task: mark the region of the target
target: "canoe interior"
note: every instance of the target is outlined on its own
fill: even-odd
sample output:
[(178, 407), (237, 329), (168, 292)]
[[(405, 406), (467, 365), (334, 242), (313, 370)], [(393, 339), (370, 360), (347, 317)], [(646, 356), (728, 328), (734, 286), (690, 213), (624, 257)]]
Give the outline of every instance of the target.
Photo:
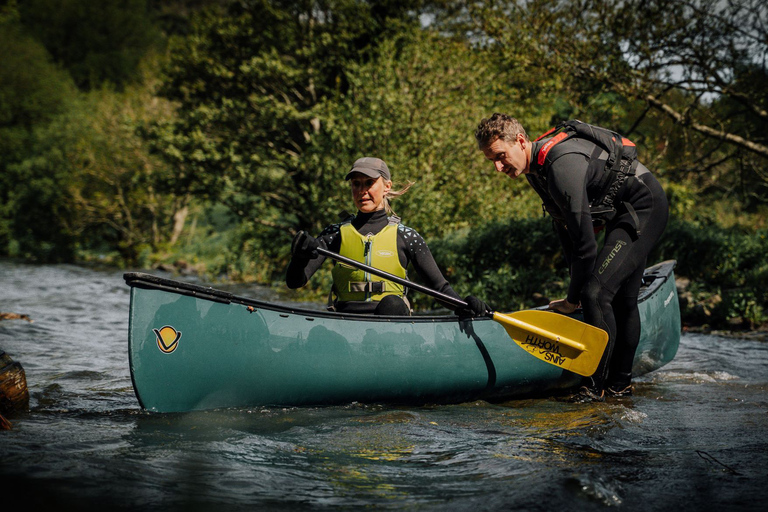
[[(459, 320), (454, 315), (399, 317), (351, 315), (283, 306), (235, 295), (219, 290), (142, 273), (127, 273), (124, 277), (131, 290), (129, 333), (129, 362), (133, 384), (140, 406), (154, 412), (176, 412), (234, 407), (324, 405), (355, 402), (382, 403), (455, 403), (478, 399), (499, 400), (550, 393), (577, 385), (581, 377), (535, 358), (511, 340), (501, 325), (489, 319)], [(655, 370), (674, 358), (680, 335), (680, 316), (674, 280), (674, 260), (647, 268), (639, 302), (642, 330), (633, 370), (636, 376)]]

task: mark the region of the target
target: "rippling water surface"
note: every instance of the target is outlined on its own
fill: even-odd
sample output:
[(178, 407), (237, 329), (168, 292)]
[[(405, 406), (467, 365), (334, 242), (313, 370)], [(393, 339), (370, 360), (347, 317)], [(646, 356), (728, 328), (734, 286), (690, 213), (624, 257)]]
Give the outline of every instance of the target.
[[(261, 408), (165, 415), (142, 412), (134, 396), (128, 367), (127, 344), (129, 290), (120, 273), (69, 266), (36, 266), (0, 261), (0, 311), (28, 314), (35, 321), (0, 321), (0, 347), (24, 367), (31, 397), (29, 411), (11, 416), (12, 431), (0, 431), (0, 485), (4, 496), (19, 495), (27, 506), (49, 506), (59, 510), (231, 510), (374, 509), (442, 510), (765, 510), (768, 492), (768, 343), (686, 333), (675, 361), (638, 381), (635, 396), (591, 405), (566, 404), (547, 398), (496, 403), (478, 402), (446, 406), (400, 407), (354, 404), (339, 407)], [(243, 286), (234, 293), (275, 300), (268, 291)]]

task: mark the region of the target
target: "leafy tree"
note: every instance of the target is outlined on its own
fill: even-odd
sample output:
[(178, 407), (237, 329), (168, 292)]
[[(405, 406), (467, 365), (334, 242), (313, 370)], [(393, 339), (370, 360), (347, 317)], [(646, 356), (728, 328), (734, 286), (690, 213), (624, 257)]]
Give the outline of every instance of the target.
[(768, 156), (765, 59), (768, 48), (766, 29), (768, 6), (755, 0), (691, 0), (682, 2), (666, 0), (546, 0), (534, 2), (513, 1), (471, 3), (467, 10), (477, 30), (505, 57), (529, 64), (530, 73), (545, 67), (561, 75), (576, 116), (620, 130), (629, 136), (638, 131), (652, 154), (664, 152), (677, 176), (694, 178), (704, 191), (718, 181), (721, 193), (738, 190), (764, 204), (768, 191), (764, 170)]
[(141, 86), (131, 86), (119, 95), (110, 90), (94, 91), (87, 96), (88, 115), (80, 119), (75, 118), (64, 120), (73, 132), (77, 130), (74, 123), (81, 127), (72, 150), (65, 152), (72, 172), (68, 185), (73, 206), (78, 214), (73, 226), (83, 247), (116, 250), (124, 263), (136, 265), (145, 249), (155, 252), (175, 243), (181, 233), (191, 198), (188, 193), (167, 194), (157, 188), (167, 179), (168, 167), (155, 156), (151, 156), (149, 147), (139, 134), (139, 127), (158, 118), (163, 119), (171, 115), (171, 107), (153, 96), (152, 82), (148, 80)]
[(138, 126), (170, 114), (170, 107), (153, 97), (151, 82), (143, 86), (127, 88), (121, 93), (106, 89), (72, 97), (66, 108), (47, 123), (34, 125), (27, 139), (26, 154), (15, 162), (6, 162), (4, 179), (13, 185), (6, 190), (7, 205), (5, 225), (12, 255), (40, 261), (74, 261), (81, 250), (93, 250), (108, 254), (114, 251), (119, 255), (118, 263), (136, 265), (145, 250), (158, 251), (177, 237), (185, 215), (190, 196), (163, 195), (155, 190), (166, 168), (152, 156), (137, 131)]
[(474, 50), (466, 44), (429, 31), (422, 31), (411, 36), (384, 41), (369, 63), (349, 66), (350, 91), (336, 102), (329, 105), (328, 118), (314, 153), (329, 154), (336, 165), (335, 180), (339, 184), (353, 160), (367, 153), (385, 158), (393, 172), (395, 181), (413, 181), (414, 189), (393, 203), (396, 210), (407, 222), (429, 236), (438, 236), (498, 216), (508, 215), (515, 211), (510, 197), (522, 189), (520, 182), (502, 182), (477, 149), (473, 133), (480, 119), (506, 103), (521, 100), (516, 90), (499, 90), (498, 84), (506, 81), (509, 74), (493, 69), (483, 52)]
[(149, 49), (160, 42), (160, 32), (155, 24), (148, 0), (103, 0), (96, 2), (85, 0), (26, 0), (18, 3), (22, 22), (36, 38), (42, 42), (57, 62), (63, 65), (71, 74), (78, 87), (85, 89), (97, 88), (106, 81), (120, 88), (135, 79), (140, 61)]
[[(22, 208), (41, 206), (58, 192), (53, 190), (30, 195), (30, 200), (35, 202), (22, 205), (17, 202), (19, 192), (35, 184), (37, 180), (14, 166), (35, 155), (32, 146), (36, 130), (47, 125), (60, 114), (67, 110), (76, 97), (76, 90), (68, 74), (55, 65), (45, 48), (25, 32), (18, 19), (18, 14), (14, 9), (5, 7), (0, 15), (0, 46), (4, 51), (0, 72), (0, 254), (7, 254), (17, 241), (17, 228), (22, 225), (14, 220)], [(25, 231), (35, 238), (34, 226), (26, 226)], [(53, 219), (40, 229), (46, 230), (56, 223), (57, 219)], [(72, 245), (70, 240), (63, 245)]]
[[(178, 171), (174, 180), (167, 183), (167, 190), (188, 189), (203, 197), (221, 200), (242, 218), (261, 228), (260, 237), (274, 240), (274, 229), (284, 238), (291, 229), (315, 227), (334, 218), (339, 200), (327, 192), (338, 187), (323, 185), (350, 162), (334, 162), (331, 167), (318, 166), (306, 154), (324, 130), (328, 105), (348, 91), (347, 65), (370, 58), (370, 48), (389, 34), (418, 25), (418, 20), (398, 3), (339, 0), (331, 2), (301, 2), (259, 1), (234, 3), (223, 15), (213, 9), (205, 12), (196, 20), (192, 34), (172, 41), (168, 79), (162, 93), (177, 104), (178, 119), (172, 123), (157, 126), (151, 131), (155, 146)], [(334, 148), (323, 147), (332, 156)]]

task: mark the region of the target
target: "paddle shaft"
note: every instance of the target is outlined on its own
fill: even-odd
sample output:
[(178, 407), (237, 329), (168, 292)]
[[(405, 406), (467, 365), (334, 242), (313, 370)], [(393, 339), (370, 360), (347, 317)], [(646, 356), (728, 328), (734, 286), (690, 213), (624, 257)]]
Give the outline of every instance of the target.
[(315, 250), (320, 254), (372, 274), (421, 292), (460, 308), (464, 308), (468, 306), (466, 302), (460, 299), (450, 296), (427, 287), (407, 280), (376, 268), (325, 249), (319, 247)]
[[(566, 316), (555, 313), (539, 312), (543, 314), (555, 315), (559, 322), (566, 322), (572, 326), (579, 324), (577, 339), (571, 339), (567, 336), (552, 332), (537, 325), (538, 322), (526, 321), (513, 317), (521, 312), (508, 314), (488, 313), (491, 318), (502, 325), (515, 343), (524, 348), (534, 357), (553, 365), (570, 370), (582, 376), (588, 376), (593, 374), (605, 349), (608, 337), (606, 332)], [(320, 247), (315, 250), (320, 254), (353, 267), (421, 292), (463, 309), (469, 305), (464, 301), (399, 277)], [(576, 359), (564, 357), (556, 347), (561, 344), (576, 350), (580, 354)], [(540, 340), (536, 340), (537, 335), (554, 346), (554, 353), (548, 349), (541, 350)], [(598, 333), (605, 338), (599, 350), (588, 350), (588, 348), (594, 348), (599, 340), (594, 336)], [(516, 328), (524, 332), (522, 336), (516, 335)], [(539, 346), (539, 350), (530, 348)]]

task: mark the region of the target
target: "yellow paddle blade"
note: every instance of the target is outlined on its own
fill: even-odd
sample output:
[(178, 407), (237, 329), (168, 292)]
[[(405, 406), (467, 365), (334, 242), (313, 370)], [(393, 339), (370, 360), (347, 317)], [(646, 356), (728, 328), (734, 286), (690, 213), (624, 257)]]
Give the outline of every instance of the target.
[(525, 310), (507, 314), (493, 313), (493, 319), (503, 325), (511, 338), (520, 346), (539, 359), (583, 376), (590, 376), (595, 372), (607, 345), (609, 335), (603, 330), (559, 313), (537, 310)]

